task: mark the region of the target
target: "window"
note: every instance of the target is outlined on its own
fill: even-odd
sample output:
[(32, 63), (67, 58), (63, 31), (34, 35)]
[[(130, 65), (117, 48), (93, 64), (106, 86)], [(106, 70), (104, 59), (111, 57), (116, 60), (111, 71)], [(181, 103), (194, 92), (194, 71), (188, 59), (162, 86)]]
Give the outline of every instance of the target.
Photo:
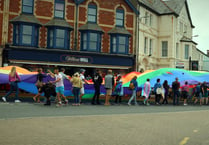
[(148, 39), (149, 38), (145, 37), (144, 42), (144, 54), (147, 54), (147, 49), (148, 43), (147, 45), (148, 41)]
[(122, 54), (128, 54), (129, 44), (129, 37), (125, 35), (112, 35), (111, 38), (111, 53)]
[(86, 51), (93, 51), (100, 52), (101, 42), (101, 34), (96, 32), (86, 31), (85, 31), (81, 33), (81, 50)]
[(188, 59), (189, 59), (189, 45), (185, 45), (185, 57), (183, 58)]
[(119, 9), (119, 7), (116, 11), (116, 26), (118, 26), (123, 27), (124, 25), (124, 10), (123, 9)]
[(58, 28), (52, 27), (54, 28), (48, 28), (48, 42), (47, 44), (48, 48), (52, 48), (65, 49), (69, 49), (69, 30), (64, 28)]
[(168, 55), (168, 41), (162, 41), (162, 57), (167, 57)]
[(153, 47), (152, 49), (153, 45), (153, 40), (151, 38), (150, 40), (149, 47), (150, 45), (149, 50), (149, 54), (151, 57), (153, 49)]
[(179, 58), (179, 43), (176, 43), (176, 58)]
[(64, 18), (65, 4), (65, 0), (55, 0), (54, 13), (54, 17), (57, 18)]
[(97, 9), (96, 5), (89, 4), (88, 7), (88, 22), (96, 23), (97, 21)]
[(181, 22), (179, 23), (180, 27), (180, 33), (183, 33), (183, 23)]
[(38, 26), (31, 24), (14, 24), (13, 44), (15, 45), (22, 46), (28, 46), (37, 47), (38, 45), (38, 39), (39, 31)]
[(33, 13), (33, 7), (34, 1), (32, 0), (22, 0), (22, 13), (34, 14)]
[(184, 25), (184, 33), (187, 34), (188, 34), (187, 29), (187, 25)]
[(145, 12), (145, 24), (148, 25), (149, 17), (149, 16), (148, 12)]
[(149, 25), (152, 26), (153, 21), (153, 17), (151, 13), (149, 17)]

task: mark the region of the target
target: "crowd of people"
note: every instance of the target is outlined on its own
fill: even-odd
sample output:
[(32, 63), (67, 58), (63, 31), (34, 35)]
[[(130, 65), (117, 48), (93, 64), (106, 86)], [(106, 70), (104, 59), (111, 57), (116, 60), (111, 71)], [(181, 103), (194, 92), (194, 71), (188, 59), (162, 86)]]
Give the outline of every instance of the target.
[[(88, 84), (88, 82), (85, 78), (85, 70), (81, 68), (80, 72), (76, 72), (72, 77), (68, 77), (65, 73), (65, 69), (63, 67), (59, 72), (59, 69), (55, 67), (54, 72), (47, 70), (47, 73), (44, 73), (42, 68), (39, 68), (38, 71), (36, 84), (38, 92), (33, 98), (34, 101), (40, 103), (40, 97), (43, 92), (46, 99), (45, 105), (51, 105), (51, 96), (56, 96), (57, 106), (68, 105), (68, 100), (64, 93), (64, 80), (66, 79), (72, 83), (72, 92), (74, 97), (73, 106), (78, 106), (81, 104), (83, 95), (85, 94), (84, 84)], [(168, 98), (171, 97), (173, 98), (173, 105), (179, 105), (179, 99), (182, 97), (184, 100), (183, 105), (188, 105), (187, 99), (193, 97), (195, 98), (193, 104), (195, 104), (199, 101), (200, 105), (204, 104), (208, 104), (208, 86), (206, 82), (196, 84), (192, 89), (192, 92), (190, 92), (191, 88), (187, 81), (182, 87), (177, 77), (170, 87), (166, 79), (162, 84), (160, 78), (157, 79), (155, 84), (153, 88), (151, 87), (149, 77), (142, 88), (141, 96), (144, 97), (143, 104), (146, 105), (150, 105), (150, 100), (151, 96), (155, 96), (155, 104), (158, 105), (164, 104), (168, 104)], [(111, 106), (110, 99), (114, 94), (115, 99), (114, 104), (121, 104), (124, 93), (123, 83), (121, 75), (117, 75), (115, 79), (112, 70), (108, 70), (106, 75), (104, 78), (104, 87), (106, 91), (105, 100), (104, 106)], [(6, 95), (2, 97), (3, 102), (7, 102), (7, 97), (15, 90), (15, 103), (21, 102), (18, 96), (19, 91), (18, 84), (21, 80), (21, 79), (16, 71), (16, 67), (13, 67), (9, 75), (10, 91)], [(100, 99), (100, 89), (103, 82), (103, 76), (102, 78), (101, 73), (98, 69), (93, 76), (88, 76), (89, 80), (91, 78), (94, 86), (95, 92), (91, 102), (92, 105), (101, 105)], [(137, 76), (134, 76), (130, 82), (129, 89), (132, 93), (127, 103), (130, 107), (132, 104), (133, 99), (136, 106), (138, 105), (137, 98), (137, 93), (138, 89)], [(48, 76), (49, 74), (55, 80), (47, 82), (44, 82), (43, 79)]]

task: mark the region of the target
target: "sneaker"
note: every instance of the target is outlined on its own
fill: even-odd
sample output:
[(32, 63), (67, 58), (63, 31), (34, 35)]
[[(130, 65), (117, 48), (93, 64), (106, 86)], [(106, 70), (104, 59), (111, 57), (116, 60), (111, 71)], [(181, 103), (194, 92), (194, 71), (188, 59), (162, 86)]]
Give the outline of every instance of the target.
[(150, 106), (150, 104), (148, 103), (145, 105)]
[(22, 101), (19, 100), (15, 100), (15, 103), (20, 103)]
[(4, 97), (2, 97), (3, 102), (7, 102), (6, 98)]
[(130, 102), (129, 104), (128, 102), (128, 106), (131, 106)]
[(56, 105), (56, 107), (61, 107), (62, 105), (61, 101), (60, 103), (59, 101)]
[(189, 104), (184, 104), (184, 106), (187, 106)]
[(68, 100), (65, 100), (64, 104), (67, 105), (68, 104)]

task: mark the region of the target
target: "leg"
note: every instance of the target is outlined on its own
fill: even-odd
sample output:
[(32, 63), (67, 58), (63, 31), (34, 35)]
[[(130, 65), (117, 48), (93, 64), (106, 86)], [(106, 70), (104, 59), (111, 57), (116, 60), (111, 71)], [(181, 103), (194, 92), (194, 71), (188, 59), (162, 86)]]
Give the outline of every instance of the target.
[(14, 86), (14, 82), (11, 82), (10, 86), (10, 90), (4, 97), (6, 98), (12, 93), (15, 88)]
[(136, 94), (136, 90), (134, 91), (135, 93), (134, 93), (135, 105), (139, 104), (137, 103)]
[(173, 105), (176, 105), (176, 91), (172, 92), (174, 93), (173, 98)]
[(97, 88), (96, 99), (97, 104), (100, 104), (99, 100), (100, 94), (100, 86)]
[(19, 91), (18, 84), (16, 82), (14, 86), (15, 88), (16, 93), (15, 96), (15, 100), (19, 100), (18, 93), (19, 95)]
[(131, 102), (134, 98), (134, 91), (133, 89), (132, 95), (128, 102), (128, 105), (131, 105)]
[(178, 90), (177, 95), (177, 103), (175, 104), (179, 105), (179, 101), (180, 93)]
[(119, 96), (119, 103), (121, 103), (122, 96)]
[(115, 103), (117, 103), (119, 98), (119, 95), (116, 95), (115, 98)]
[(208, 97), (206, 97), (206, 106), (208, 103)]
[(92, 102), (90, 103), (95, 104), (95, 99), (97, 94), (97, 90), (95, 86), (95, 91), (94, 95), (92, 99)]

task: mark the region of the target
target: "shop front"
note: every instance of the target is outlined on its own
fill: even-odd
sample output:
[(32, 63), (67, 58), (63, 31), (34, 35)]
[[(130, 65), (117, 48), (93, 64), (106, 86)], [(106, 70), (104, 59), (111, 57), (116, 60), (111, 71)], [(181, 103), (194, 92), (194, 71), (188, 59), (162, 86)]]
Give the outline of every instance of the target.
[(108, 69), (112, 69), (116, 72), (121, 72), (119, 71), (127, 72), (132, 71), (134, 66), (134, 56), (132, 55), (117, 55), (100, 53), (86, 52), (79, 51), (61, 50), (38, 48), (34, 49), (26, 48), (8, 47), (4, 49), (3, 56), (3, 65), (17, 65), (28, 69), (32, 71), (33, 71), (39, 67), (46, 69), (54, 68), (55, 66), (60, 67), (65, 67), (68, 73), (71, 74), (75, 72), (80, 70), (80, 68), (85, 68), (89, 74), (94, 73), (95, 69), (99, 69), (103, 71)]

